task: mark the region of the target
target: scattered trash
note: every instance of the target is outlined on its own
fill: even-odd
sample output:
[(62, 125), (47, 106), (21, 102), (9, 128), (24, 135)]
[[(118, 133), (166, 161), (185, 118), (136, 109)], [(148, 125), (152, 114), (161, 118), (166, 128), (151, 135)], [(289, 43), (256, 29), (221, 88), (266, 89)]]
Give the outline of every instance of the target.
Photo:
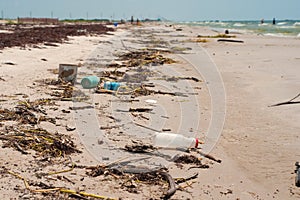
[(150, 99), (146, 99), (148, 100), (145, 100), (145, 102), (151, 105), (157, 104), (157, 100)]
[(107, 81), (105, 82), (103, 87), (105, 88), (103, 89), (117, 91), (118, 89), (122, 84), (118, 82), (111, 82)]
[(76, 80), (77, 74), (78, 65), (70, 64), (59, 64), (59, 74), (58, 78), (64, 80), (62, 81), (70, 82), (74, 85)]
[(96, 76), (87, 76), (89, 77), (85, 77), (81, 80), (81, 84), (84, 89), (90, 89), (95, 88), (97, 87), (99, 82), (100, 82), (100, 78)]
[(181, 148), (185, 149), (194, 148), (198, 148), (199, 142), (198, 138), (185, 137), (185, 136), (179, 134), (162, 132), (157, 132), (155, 133), (154, 142), (154, 146), (158, 147), (169, 148)]

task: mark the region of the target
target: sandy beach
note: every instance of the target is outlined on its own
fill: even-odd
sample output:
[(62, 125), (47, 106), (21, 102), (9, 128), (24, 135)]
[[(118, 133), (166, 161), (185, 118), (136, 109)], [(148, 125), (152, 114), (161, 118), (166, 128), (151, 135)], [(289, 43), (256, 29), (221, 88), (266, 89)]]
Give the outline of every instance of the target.
[[(32, 46), (4, 48), (0, 52), (0, 81), (1, 85), (0, 102), (1, 164), (0, 199), (92, 199), (96, 197), (118, 199), (158, 199), (162, 198), (179, 199), (299, 199), (300, 191), (295, 185), (295, 162), (300, 160), (299, 144), (300, 108), (298, 103), (276, 106), (271, 105), (287, 101), (299, 94), (300, 76), (299, 70), (300, 58), (300, 39), (295, 37), (274, 37), (251, 34), (228, 34), (234, 38), (226, 38), (207, 27), (176, 25), (169, 23), (142, 23), (141, 26), (126, 24), (119, 25), (114, 31), (103, 35), (81, 36), (69, 37), (68, 41), (52, 46), (38, 44), (38, 48)], [(73, 140), (75, 152), (63, 155), (45, 154), (46, 150), (40, 152), (35, 149), (20, 149), (16, 139), (9, 139), (10, 134), (20, 133), (25, 127), (37, 130), (38, 128), (68, 136), (64, 141)], [(151, 149), (154, 131), (149, 128), (159, 131), (177, 133), (189, 137), (196, 137), (205, 143), (200, 145), (200, 151), (213, 156), (216, 160), (210, 159), (194, 151), (188, 153), (180, 151)], [(77, 81), (72, 91), (71, 101), (65, 101), (60, 92), (67, 90), (69, 86), (57, 84), (49, 84), (49, 80), (58, 80), (58, 68), (61, 63), (78, 65)], [(13, 119), (4, 119), (5, 109), (14, 111), (18, 105), (41, 99), (48, 99), (51, 103), (27, 109), (40, 119), (35, 124), (26, 124)], [(104, 80), (122, 82), (127, 87), (118, 93), (92, 89), (88, 90), (82, 89), (80, 82), (82, 78), (91, 75), (97, 76)], [(167, 197), (170, 187), (162, 169), (175, 179), (177, 189), (175, 193)], [(173, 161), (184, 154), (198, 160), (188, 163)], [(147, 146), (140, 152), (130, 152), (126, 146), (143, 145)], [(75, 101), (77, 90), (88, 97), (86, 101)], [(136, 173), (140, 169), (143, 173), (146, 170), (155, 171), (155, 175)], [(238, 40), (243, 43), (222, 41), (218, 39)], [(181, 178), (193, 177), (190, 181)], [(32, 140), (40, 144), (39, 138)], [(292, 102), (299, 101), (299, 97)], [(215, 161), (220, 159), (221, 163)]]

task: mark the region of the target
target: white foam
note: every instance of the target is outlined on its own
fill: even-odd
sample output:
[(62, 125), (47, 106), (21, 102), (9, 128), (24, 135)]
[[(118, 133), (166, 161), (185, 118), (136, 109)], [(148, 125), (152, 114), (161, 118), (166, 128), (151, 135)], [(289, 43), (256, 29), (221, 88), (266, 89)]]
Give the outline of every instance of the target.
[(279, 26), (287, 24), (287, 22), (280, 22), (276, 24), (279, 25)]
[(232, 26), (239, 27), (243, 27), (247, 25), (240, 23), (236, 23)]
[(300, 22), (296, 22), (295, 21), (294, 26), (300, 26)]

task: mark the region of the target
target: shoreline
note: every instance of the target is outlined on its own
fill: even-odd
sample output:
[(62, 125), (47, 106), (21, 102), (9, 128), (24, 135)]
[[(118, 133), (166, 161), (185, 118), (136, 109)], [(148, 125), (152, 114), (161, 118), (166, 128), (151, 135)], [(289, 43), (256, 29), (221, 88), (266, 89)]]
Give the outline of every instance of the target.
[[(193, 172), (199, 172), (199, 177), (192, 187), (184, 191), (177, 191), (173, 198), (201, 198), (224, 199), (230, 198), (253, 199), (281, 199), (286, 198), (295, 199), (299, 198), (300, 194), (294, 185), (293, 178), (294, 163), (299, 157), (299, 138), (296, 133), (299, 128), (299, 108), (295, 105), (270, 108), (268, 106), (281, 101), (290, 99), (297, 94), (300, 79), (298, 66), (300, 59), (297, 53), (300, 47), (300, 41), (292, 38), (279, 38), (263, 37), (245, 34), (239, 34), (236, 39), (243, 40), (244, 44), (227, 43), (208, 38), (206, 43), (199, 43), (208, 56), (215, 64), (224, 82), (226, 94), (226, 118), (223, 132), (217, 144), (211, 153), (222, 160), (222, 164), (217, 164), (204, 159), (205, 164), (209, 164), (210, 169), (187, 171), (181, 170), (175, 165), (169, 165), (170, 174), (176, 177), (182, 177)], [(18, 93), (27, 94), (31, 100), (40, 97), (45, 92), (43, 88), (37, 89), (38, 85), (31, 82), (46, 77), (57, 78), (47, 69), (56, 69), (59, 63), (81, 63), (93, 71), (80, 71), (87, 73), (93, 73), (101, 63), (108, 62), (115, 64), (119, 62), (115, 56), (125, 51), (124, 43), (127, 49), (136, 50), (144, 47), (147, 41), (156, 48), (165, 49), (164, 44), (170, 43), (173, 51), (181, 51), (185, 48), (185, 53), (193, 55), (199, 51), (193, 47), (196, 43), (189, 44), (186, 40), (195, 40), (199, 34), (215, 35), (208, 27), (196, 27), (182, 26), (183, 31), (176, 31), (176, 27), (168, 27), (156, 23), (146, 24), (142, 26), (118, 27), (114, 35), (99, 37), (75, 37), (67, 44), (63, 44), (58, 47), (48, 47), (44, 49), (20, 50), (16, 48), (12, 48), (1, 50), (0, 58), (2, 64), (0, 66), (3, 90), (1, 94), (8, 96)], [(128, 119), (151, 127), (168, 128), (176, 132), (188, 131), (192, 130), (192, 134), (204, 133), (208, 130), (213, 106), (210, 99), (208, 87), (211, 83), (207, 82), (203, 74), (199, 75), (187, 61), (183, 60), (176, 54), (162, 54), (180, 61), (176, 64), (169, 64), (161, 66), (147, 66), (151, 71), (155, 72), (154, 76), (147, 78), (158, 85), (160, 90), (167, 89), (171, 92), (191, 93), (183, 87), (186, 81), (172, 82), (167, 82), (160, 80), (163, 75), (168, 78), (177, 77), (195, 77), (199, 79), (200, 83), (188, 81), (186, 87), (197, 93), (195, 103), (185, 97), (154, 96), (146, 97), (138, 97), (139, 102), (129, 104), (119, 103), (117, 97), (107, 94), (101, 94), (95, 97), (93, 101), (97, 103), (97, 115), (100, 115), (100, 127), (111, 127), (119, 123), (106, 116), (112, 116), (124, 123), (127, 115), (115, 112), (110, 106), (116, 108), (141, 107), (145, 106), (144, 101), (150, 98), (160, 103), (152, 107), (155, 114), (144, 112)], [(137, 186), (138, 195), (120, 187), (121, 183), (116, 180), (112, 179), (107, 182), (106, 177), (100, 177), (96, 180), (86, 176), (79, 169), (75, 169), (77, 176), (69, 172), (64, 175), (75, 180), (83, 176), (85, 180), (81, 183), (76, 181), (75, 186), (89, 192), (111, 196), (117, 194), (124, 199), (145, 198), (161, 195), (155, 186)], [(60, 126), (56, 126), (46, 123), (41, 126), (54, 130), (58, 130), (74, 137), (77, 145), (85, 153), (74, 156), (73, 160), (86, 165), (99, 164), (99, 160), (95, 160), (85, 149), (80, 138), (76, 131), (66, 132), (65, 126), (75, 126), (72, 114), (63, 114), (64, 119), (59, 122)], [(27, 178), (31, 178), (32, 170), (26, 169), (28, 162), (34, 163), (35, 159), (27, 157), (12, 149), (5, 148), (1, 153), (1, 157), (9, 157), (10, 161), (5, 163), (5, 167), (18, 171), (24, 167)], [(116, 145), (122, 147), (134, 134), (130, 137), (125, 134), (138, 132), (143, 140), (149, 132), (142, 129), (135, 129), (130, 123), (120, 130), (112, 128), (108, 133), (109, 139), (116, 140)], [(10, 187), (24, 188), (21, 180), (15, 184), (15, 179), (9, 176), (4, 176), (2, 184), (7, 190), (1, 194), (5, 199), (14, 194)], [(19, 97), (11, 100), (7, 97), (5, 104), (9, 106), (15, 105)], [(59, 110), (64, 109), (68, 110), (71, 105), (67, 102), (60, 102)], [(195, 118), (199, 117), (199, 124), (191, 124), (189, 117)], [(100, 190), (97, 186), (100, 180), (108, 184)], [(58, 171), (54, 167), (46, 166), (42, 171)], [(194, 116), (196, 107), (200, 111), (199, 116)], [(2, 63), (9, 61), (16, 64), (11, 66)], [(98, 140), (94, 141), (92, 146), (97, 146)], [(59, 165), (58, 168), (65, 169), (65, 165)], [(168, 116), (167, 121), (159, 116)], [(109, 186), (116, 187), (112, 192)], [(37, 194), (24, 193), (29, 196)], [(182, 120), (177, 118), (183, 114)], [(18, 68), (27, 69), (23, 72)], [(181, 110), (175, 109), (181, 105)], [(82, 73), (79, 78), (87, 74)], [(153, 189), (158, 192), (152, 194)], [(20, 162), (19, 166), (13, 165)], [(31, 168), (38, 167), (34, 164)], [(59, 183), (63, 186), (68, 184)], [(45, 58), (46, 62), (40, 59)]]

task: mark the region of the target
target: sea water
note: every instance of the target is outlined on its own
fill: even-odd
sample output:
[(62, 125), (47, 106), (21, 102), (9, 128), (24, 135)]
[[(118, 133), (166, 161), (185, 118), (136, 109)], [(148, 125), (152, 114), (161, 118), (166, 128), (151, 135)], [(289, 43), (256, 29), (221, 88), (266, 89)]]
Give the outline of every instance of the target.
[(266, 20), (262, 24), (260, 20), (254, 20), (252, 21), (203, 21), (183, 22), (179, 22), (179, 24), (185, 24), (193, 26), (207, 26), (211, 28), (213, 30), (218, 32), (223, 33), (227, 30), (232, 33), (251, 33), (265, 35), (283, 37), (289, 36), (294, 37), (300, 37), (300, 20), (277, 20), (275, 25), (273, 25), (273, 21), (271, 20)]

